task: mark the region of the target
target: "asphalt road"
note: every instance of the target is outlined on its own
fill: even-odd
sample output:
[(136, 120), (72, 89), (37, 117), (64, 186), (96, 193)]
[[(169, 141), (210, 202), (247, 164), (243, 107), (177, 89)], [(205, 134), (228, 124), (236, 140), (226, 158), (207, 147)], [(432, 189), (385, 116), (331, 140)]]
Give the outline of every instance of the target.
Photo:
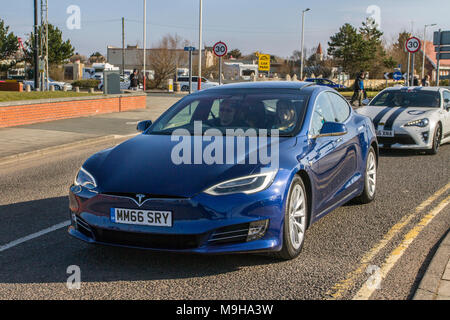
[[(71, 238), (64, 227), (16, 245), (15, 241), (68, 220), (68, 189), (77, 171), (85, 159), (94, 152), (110, 146), (106, 144), (66, 151), (18, 163), (0, 166), (0, 299), (329, 299), (352, 299), (373, 274), (367, 272), (367, 265), (383, 270), (392, 252), (403, 246), (405, 253), (391, 266), (370, 299), (410, 299), (440, 240), (450, 227), (450, 206), (443, 206), (450, 193), (450, 189), (445, 187), (450, 181), (450, 145), (444, 145), (437, 156), (392, 152), (384, 153), (380, 160), (377, 200), (368, 205), (347, 205), (333, 212), (314, 225), (306, 232), (306, 243), (300, 256), (292, 261), (282, 262), (269, 256), (256, 254), (217, 256), (182, 255), (88, 245)], [(66, 285), (68, 276), (67, 268), (72, 265), (79, 266), (81, 271), (81, 289), (69, 290)], [(410, 232), (424, 217), (428, 222), (418, 233)], [(441, 208), (431, 220), (428, 215), (440, 204)], [(422, 203), (434, 195), (429, 202), (417, 209)], [(405, 249), (404, 240), (411, 242)], [(402, 228), (396, 226), (403, 221)]]

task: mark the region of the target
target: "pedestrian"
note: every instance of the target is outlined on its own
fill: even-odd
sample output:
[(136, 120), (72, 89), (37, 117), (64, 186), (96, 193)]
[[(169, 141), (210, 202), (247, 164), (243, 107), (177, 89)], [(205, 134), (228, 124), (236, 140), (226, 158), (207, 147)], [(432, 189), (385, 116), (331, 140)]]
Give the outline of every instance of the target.
[(130, 89), (136, 91), (138, 89), (138, 85), (139, 81), (138, 78), (137, 69), (134, 69), (132, 74), (130, 76)]
[(429, 75), (426, 75), (422, 80), (422, 86), (425, 87), (429, 87), (430, 85), (430, 79)]
[(364, 92), (365, 92), (364, 87), (364, 70), (361, 70), (357, 75), (355, 80), (354, 89), (354, 93), (351, 100), (351, 103), (353, 106), (355, 101), (358, 101), (358, 105), (360, 108), (363, 104)]
[(417, 75), (414, 75), (413, 80), (413, 86), (417, 86), (415, 87), (419, 86), (419, 79)]

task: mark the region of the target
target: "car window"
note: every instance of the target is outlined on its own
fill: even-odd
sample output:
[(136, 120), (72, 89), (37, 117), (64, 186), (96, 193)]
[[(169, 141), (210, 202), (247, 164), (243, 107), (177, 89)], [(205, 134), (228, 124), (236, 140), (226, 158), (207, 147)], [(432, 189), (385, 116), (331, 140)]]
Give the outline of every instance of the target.
[(370, 106), (400, 107), (406, 108), (411, 107), (417, 108), (418, 107), (425, 107), (440, 108), (440, 95), (437, 91), (415, 90), (388, 90), (381, 93), (377, 96), (371, 101)]
[(177, 81), (182, 82), (188, 82), (189, 80), (189, 78), (183, 77), (177, 79), (179, 80)]
[[(450, 105), (450, 91), (444, 91), (443, 97), (444, 99), (444, 108), (446, 105)], [(449, 102), (445, 102), (445, 100), (449, 100)]]
[(342, 123), (343, 123), (349, 118), (350, 114), (350, 107), (345, 99), (344, 99), (337, 94), (332, 92), (328, 92), (325, 94), (327, 94), (333, 106), (333, 108), (335, 116), (335, 122)]
[(325, 122), (335, 122), (335, 117), (332, 105), (327, 95), (328, 94), (323, 93), (319, 95), (316, 101), (313, 114), (310, 132), (311, 135), (316, 135), (320, 134), (320, 132)]
[(160, 129), (163, 130), (167, 130), (167, 129), (180, 127), (187, 124), (191, 122), (192, 117), (195, 111), (198, 106), (199, 102), (198, 100), (194, 101), (193, 101), (185, 106), (172, 118)]
[(229, 129), (257, 129), (278, 130), (281, 136), (291, 136), (301, 129), (308, 102), (309, 96), (290, 93), (270, 92), (264, 92), (259, 90), (245, 92), (237, 91), (229, 91), (225, 93), (212, 93), (189, 97), (184, 99), (172, 107), (168, 112), (155, 122), (153, 129), (149, 134), (170, 134), (178, 128), (186, 129), (190, 132), (194, 130), (194, 122), (202, 121), (203, 130), (218, 129), (224, 133)]

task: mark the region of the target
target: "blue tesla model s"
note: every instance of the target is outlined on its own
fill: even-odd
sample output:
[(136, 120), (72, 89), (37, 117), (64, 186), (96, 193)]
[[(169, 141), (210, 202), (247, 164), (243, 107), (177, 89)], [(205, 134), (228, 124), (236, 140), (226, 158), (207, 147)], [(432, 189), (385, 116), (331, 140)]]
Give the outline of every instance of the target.
[(309, 83), (293, 82), (256, 82), (226, 85), (202, 91), (185, 97), (170, 108), (154, 122), (142, 120), (137, 127), (141, 134), (113, 148), (102, 151), (90, 157), (79, 170), (69, 194), (71, 218), (70, 235), (90, 243), (169, 251), (211, 254), (238, 252), (272, 252), (284, 259), (293, 259), (301, 252), (306, 229), (313, 223), (338, 207), (354, 199), (362, 203), (368, 203), (375, 199), (378, 157), (378, 146), (373, 125), (369, 119), (354, 112), (347, 101), (333, 89)]

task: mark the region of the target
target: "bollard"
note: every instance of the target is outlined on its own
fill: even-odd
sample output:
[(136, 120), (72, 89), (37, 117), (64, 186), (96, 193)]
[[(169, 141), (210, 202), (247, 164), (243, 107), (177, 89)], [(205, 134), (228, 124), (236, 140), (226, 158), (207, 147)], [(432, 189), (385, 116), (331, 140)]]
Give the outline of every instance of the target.
[(50, 91), (53, 92), (55, 91), (55, 86), (54, 85), (50, 85)]
[(298, 81), (297, 75), (295, 73), (292, 79), (292, 81)]
[(27, 86), (25, 88), (26, 92), (31, 92), (31, 85), (27, 84), (29, 85), (25, 85)]
[(94, 93), (94, 88), (89, 88), (89, 93), (92, 94)]
[(78, 87), (74, 87), (74, 91), (77, 93), (81, 92), (80, 91), (80, 88)]
[(288, 73), (286, 76), (286, 81), (289, 81), (287, 82), (291, 81), (291, 77)]
[(63, 92), (67, 92), (68, 91), (67, 86), (63, 86), (63, 90), (62, 88)]
[(179, 82), (175, 82), (174, 84), (174, 88), (175, 92), (179, 93), (180, 91), (181, 93), (181, 84)]
[(174, 91), (173, 88), (174, 90), (173, 85), (173, 79), (168, 79), (167, 82), (167, 88), (168, 92), (172, 92)]

